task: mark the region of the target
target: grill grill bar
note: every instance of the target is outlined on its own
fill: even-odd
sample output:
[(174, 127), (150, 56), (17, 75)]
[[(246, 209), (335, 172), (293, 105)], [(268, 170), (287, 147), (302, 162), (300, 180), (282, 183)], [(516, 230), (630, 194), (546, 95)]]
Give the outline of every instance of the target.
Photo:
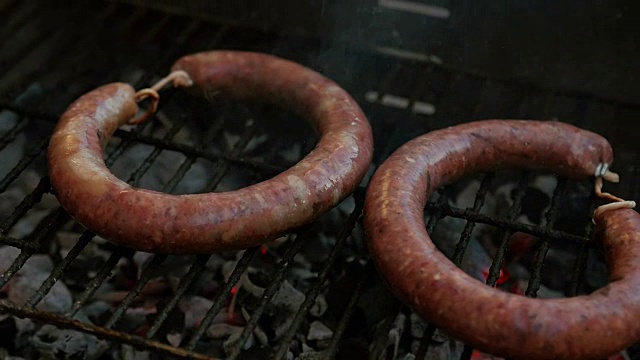
[[(509, 238), (512, 233), (506, 229), (503, 229), (498, 237), (500, 237), (500, 244), (496, 251), (494, 258), (489, 270), (486, 283), (490, 286), (495, 286), (497, 280), (498, 280), (503, 264), (506, 253)], [(524, 197), (526, 188), (530, 178), (530, 174), (525, 172), (521, 177), (513, 198), (513, 204), (510, 208), (506, 216), (511, 221), (515, 221), (519, 214), (521, 209), (521, 202)]]
[[(571, 277), (568, 288), (565, 295), (570, 296), (576, 296), (578, 292), (578, 288), (582, 277), (584, 273), (587, 261), (588, 251), (588, 245), (594, 245), (594, 242), (587, 240), (592, 238), (595, 231), (595, 226), (592, 222), (588, 222), (586, 226), (586, 234), (588, 234), (583, 242), (579, 244), (578, 249), (578, 255), (575, 262), (572, 270)], [(595, 205), (592, 205), (590, 211), (592, 214), (595, 209)]]
[(16, 180), (22, 172), (27, 168), (40, 156), (44, 153), (47, 147), (48, 143), (48, 139), (43, 139), (22, 158), (16, 165), (0, 182), (0, 192), (5, 191), (9, 184)]
[(55, 284), (62, 276), (64, 271), (82, 251), (92, 239), (94, 235), (90, 231), (85, 231), (80, 237), (79, 239), (66, 256), (54, 267), (49, 276), (29, 299), (28, 299), (24, 306), (33, 309), (46, 295)]
[(372, 261), (368, 260), (361, 273), (361, 277), (355, 288), (347, 306), (337, 326), (330, 344), (326, 351), (326, 358), (334, 358), (338, 350), (338, 346), (341, 339), (353, 314), (357, 303), (364, 290), (364, 285), (369, 278), (370, 275), (374, 273), (375, 269)]
[(295, 316), (289, 328), (280, 341), (280, 345), (275, 355), (275, 359), (279, 359), (284, 358), (298, 329), (311, 309), (320, 291), (336, 261), (338, 255), (343, 248), (347, 239), (352, 233), (358, 219), (361, 215), (364, 204), (364, 191), (362, 189), (354, 194), (355, 203), (355, 207), (345, 224), (337, 238), (336, 243), (332, 248), (326, 260), (323, 269), (319, 274), (313, 286), (312, 285), (305, 295), (305, 299)]
[[(474, 229), (476, 223), (472, 221), (467, 221), (464, 228), (459, 241), (456, 245), (456, 248), (452, 260), (455, 265), (459, 267), (461, 265), (464, 255), (464, 253), (471, 239), (471, 235)], [(492, 181), (494, 177), (493, 173), (486, 173), (484, 176), (477, 194), (474, 200), (472, 211), (478, 213), (481, 209)]]
[(184, 347), (187, 351), (193, 351), (195, 348), (197, 343), (224, 305), (224, 303), (231, 291), (233, 286), (238, 282), (243, 274), (255, 257), (258, 251), (259, 247), (255, 247), (245, 250), (242, 257), (238, 262), (228, 279), (217, 296), (211, 308), (210, 308), (200, 324)]
[[(50, 190), (50, 183), (48, 178), (42, 178), (39, 182), (35, 189), (24, 198), (9, 217), (2, 223), (1, 230), (5, 233), (12, 227), (37, 203), (41, 200), (43, 195)], [(35, 247), (37, 245), (31, 241), (22, 241), (31, 247)], [(20, 241), (17, 238), (16, 241)]]
[[(531, 277), (529, 280), (527, 288), (525, 291), (525, 295), (529, 297), (536, 297), (537, 293), (540, 288), (541, 272), (544, 260), (550, 248), (549, 240), (543, 238), (539, 248), (535, 255)], [(558, 211), (561, 203), (561, 199), (566, 190), (567, 183), (565, 179), (560, 179), (553, 193), (551, 206), (545, 215), (546, 221), (546, 227), (553, 228), (558, 216)]]
[(211, 360), (210, 356), (189, 352), (180, 348), (173, 347), (167, 344), (133, 335), (131, 335), (91, 324), (81, 322), (73, 319), (67, 316), (63, 316), (31, 309), (16, 305), (4, 299), (0, 299), (0, 309), (22, 318), (28, 318), (47, 323), (54, 324), (61, 328), (77, 330), (93, 335), (99, 338), (120, 343), (126, 343), (131, 344), (139, 348), (179, 358), (203, 360)]
[(203, 255), (197, 256), (196, 260), (190, 268), (186, 275), (182, 277), (179, 285), (174, 294), (164, 307), (157, 314), (145, 337), (149, 339), (152, 339), (160, 328), (169, 314), (175, 307), (180, 299), (185, 293), (186, 291), (197, 278), (199, 274), (203, 271), (211, 255)]
[(296, 234), (295, 240), (289, 245), (284, 254), (275, 273), (271, 279), (269, 286), (265, 288), (260, 303), (253, 312), (242, 332), (240, 337), (234, 345), (229, 350), (228, 360), (236, 359), (240, 353), (242, 347), (256, 327), (260, 318), (266, 309), (267, 306), (282, 284), (285, 275), (292, 262), (293, 258), (301, 248), (304, 242), (308, 240), (312, 227), (307, 227)]
[[(0, 35), (25, 34), (27, 41), (11, 40), (0, 45), (0, 72), (11, 74), (0, 78), (0, 109), (14, 111), (17, 123), (0, 137), (0, 152), (19, 137), (28, 134), (27, 121), (38, 121), (50, 125), (59, 118), (56, 108), (63, 103), (67, 103), (90, 88), (117, 79), (141, 85), (151, 83), (156, 74), (166, 72), (166, 66), (179, 55), (206, 49), (242, 46), (244, 29), (217, 26), (204, 42), (202, 34), (211, 30), (211, 24), (111, 3), (102, 9), (99, 20), (113, 25), (106, 36), (125, 37), (131, 33), (140, 34), (128, 42), (141, 51), (136, 59), (118, 53), (109, 61), (108, 71), (96, 70), (94, 38), (71, 30), (70, 20), (63, 26), (56, 26), (52, 17), (34, 5), (15, 2), (1, 12), (14, 12), (0, 28)], [(515, 113), (528, 117), (556, 117), (576, 125), (587, 124), (594, 107), (603, 106), (613, 109), (610, 119), (622, 118), (626, 111), (637, 106), (585, 95), (549, 91), (517, 82), (502, 82), (450, 66), (415, 62), (400, 62), (390, 58), (384, 71), (369, 74), (359, 69), (357, 74), (376, 78), (372, 89), (377, 90), (377, 99), (371, 103), (360, 101), (372, 120), (378, 119), (377, 111), (395, 112), (391, 118), (406, 121), (424, 131), (448, 125), (461, 119), (509, 116)], [(143, 267), (142, 275), (103, 327), (84, 324), (65, 317), (43, 313), (35, 308), (95, 236), (85, 230), (66, 256), (59, 261), (37, 291), (20, 307), (0, 299), (0, 309), (5, 312), (87, 332), (120, 343), (124, 342), (177, 357), (206, 358), (193, 351), (215, 317), (223, 308), (231, 290), (254, 259), (259, 248), (247, 249), (218, 294), (204, 319), (189, 339), (183, 339), (182, 348), (174, 348), (153, 339), (171, 312), (205, 268), (209, 256), (197, 256), (170, 299), (156, 314), (145, 337), (132, 336), (113, 330), (147, 282), (161, 266), (166, 257), (158, 254)], [(502, 262), (510, 233), (520, 231), (540, 237), (542, 241), (537, 249), (526, 296), (534, 296), (540, 285), (542, 263), (549, 249), (558, 241), (573, 241), (580, 250), (572, 271), (567, 295), (576, 295), (587, 261), (587, 254), (595, 244), (591, 240), (594, 226), (587, 224), (583, 235), (553, 229), (568, 185), (561, 178), (554, 191), (544, 226), (528, 225), (516, 221), (514, 216), (498, 217), (481, 214), (483, 203), (494, 178), (492, 174), (486, 174), (471, 208), (459, 208), (448, 204), (449, 189), (439, 189), (440, 200), (426, 204), (425, 212), (431, 216), (426, 228), (432, 233), (440, 219), (449, 216), (467, 220), (452, 260), (459, 265), (476, 223), (502, 228), (504, 234), (499, 252), (492, 263), (495, 271)], [(167, 120), (171, 125), (163, 139), (145, 134), (147, 123), (130, 131), (119, 129), (114, 135), (122, 141), (110, 151), (106, 162), (110, 167), (132, 143), (153, 146), (153, 151), (129, 177), (129, 183), (138, 184), (162, 151), (175, 151), (186, 157), (161, 191), (171, 193), (199, 158), (213, 162), (216, 171), (207, 185), (207, 191), (215, 189), (226, 172), (236, 165), (249, 172), (257, 180), (286, 170), (284, 166), (274, 165), (278, 146), (272, 146), (258, 159), (242, 153), (259, 129), (247, 125), (233, 148), (220, 154), (208, 152), (203, 145), (218, 137), (225, 125), (221, 114), (211, 125), (206, 140), (193, 146), (178, 143), (173, 136), (180, 130), (182, 121)], [(33, 254), (45, 250), (43, 244), (70, 219), (60, 208), (51, 211), (28, 237), (20, 239), (8, 235), (10, 230), (52, 190), (46, 176), (0, 224), (0, 242), (23, 250), (0, 278), (0, 285), (5, 285)], [(275, 345), (277, 359), (285, 356), (314, 302), (347, 244), (361, 213), (362, 189), (354, 195), (356, 207), (341, 223), (339, 233), (327, 259), (320, 268), (290, 326)], [(241, 340), (250, 336), (283, 280), (293, 257), (298, 251), (305, 236), (299, 233), (294, 242), (287, 245), (285, 256), (272, 273), (272, 281), (251, 317)], [(131, 257), (132, 251), (117, 246), (65, 315), (71, 317), (87, 303), (101, 284), (107, 280), (122, 257)], [(369, 261), (324, 354), (333, 357), (339, 350), (340, 342), (369, 276), (375, 269)], [(0, 182), (0, 193), (5, 191), (30, 167), (36, 165), (47, 148), (45, 139), (27, 151)], [(56, 91), (56, 96), (47, 97), (35, 106), (21, 104), (17, 96), (34, 83), (35, 78), (48, 92), (60, 84), (67, 84)], [(403, 92), (407, 101), (403, 109), (386, 109), (382, 97), (407, 89), (407, 84), (398, 84), (397, 79), (408, 72), (413, 74), (410, 91)], [(625, 175), (625, 181), (630, 180), (630, 198), (639, 196), (640, 165), (633, 165)], [(386, 131), (404, 125), (397, 121), (376, 127), (377, 144), (396, 146), (385, 141)], [(436, 115), (424, 116), (412, 110), (415, 104), (425, 99), (438, 108)], [(425, 332), (417, 354), (419, 358), (427, 353), (436, 329), (430, 325)], [(505, 104), (496, 104), (496, 87), (513, 94)], [(65, 19), (80, 17), (82, 7), (78, 6), (64, 13)], [(257, 40), (245, 36), (260, 49), (268, 48), (274, 42)], [(459, 88), (467, 86), (471, 80), (475, 90), (461, 97)], [(175, 90), (167, 90), (160, 103), (167, 103)], [(88, 19), (75, 26), (90, 28), (95, 19)], [(235, 345), (234, 354), (241, 357), (243, 341)], [(363, 55), (353, 49), (345, 52), (344, 57)], [(466, 346), (462, 358), (470, 358), (473, 349)], [(180, 32), (177, 37), (161, 37), (176, 29)], [(366, 89), (351, 92), (359, 100)], [(226, 43), (229, 33), (240, 38)], [(33, 25), (43, 19), (41, 31)], [(635, 164), (639, 164), (640, 154), (635, 154)], [(397, 306), (405, 315), (409, 309)], [(532, 96), (541, 101), (528, 103)], [(521, 199), (526, 188), (520, 186)], [(20, 64), (11, 59), (26, 59)], [(387, 316), (393, 320), (397, 313)]]
[(504, 218), (499, 218), (490, 216), (477, 212), (448, 205), (449, 204), (428, 203), (426, 207), (426, 211), (435, 213), (437, 210), (443, 215), (450, 216), (480, 223), (508, 229), (514, 231), (526, 232), (539, 237), (545, 237), (551, 240), (560, 241), (570, 241), (578, 243), (586, 242), (590, 242), (588, 237), (580, 236), (563, 231), (550, 229), (542, 226), (526, 224)]
[(72, 307), (65, 313), (65, 316), (70, 318), (74, 316), (80, 309), (86, 303), (99, 287), (111, 274), (112, 270), (116, 265), (122, 256), (123, 257), (126, 253), (126, 249), (120, 248), (116, 248), (112, 253), (105, 263), (87, 285), (84, 291), (77, 296), (77, 300), (73, 303)]
[(143, 288), (155, 274), (167, 257), (166, 255), (155, 255), (150, 261), (146, 263), (133, 289), (131, 289), (119, 305), (113, 310), (111, 315), (103, 326), (108, 329), (111, 329), (118, 322), (129, 306), (141, 292)]

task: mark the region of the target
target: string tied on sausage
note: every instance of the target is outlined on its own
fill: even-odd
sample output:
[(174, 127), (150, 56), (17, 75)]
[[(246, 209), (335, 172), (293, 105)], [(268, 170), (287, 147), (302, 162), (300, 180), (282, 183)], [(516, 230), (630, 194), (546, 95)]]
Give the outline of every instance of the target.
[(170, 82), (172, 83), (174, 87), (188, 87), (193, 85), (193, 81), (188, 74), (188, 73), (182, 70), (175, 70), (152, 86), (152, 87), (139, 90), (134, 97), (135, 101), (139, 102), (151, 96), (151, 104), (145, 113), (139, 117), (131, 120), (128, 123), (132, 125), (138, 124), (147, 120), (157, 109), (160, 97), (158, 92)]
[(596, 167), (595, 174), (595, 192), (597, 196), (604, 199), (613, 201), (614, 202), (597, 207), (594, 213), (592, 221), (595, 223), (595, 219), (600, 216), (603, 212), (622, 208), (633, 209), (636, 205), (635, 201), (628, 201), (606, 192), (602, 192), (604, 180), (615, 183), (619, 182), (619, 175), (609, 170), (609, 164), (601, 163)]

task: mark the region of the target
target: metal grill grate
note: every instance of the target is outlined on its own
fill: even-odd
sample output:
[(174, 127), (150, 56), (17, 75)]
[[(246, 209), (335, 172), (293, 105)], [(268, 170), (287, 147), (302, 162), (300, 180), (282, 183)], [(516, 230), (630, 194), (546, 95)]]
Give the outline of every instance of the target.
[[(56, 234), (75, 226), (61, 207), (50, 210), (27, 235), (9, 235), (52, 192), (43, 165), (47, 142), (58, 116), (74, 98), (94, 87), (112, 81), (128, 81), (140, 89), (165, 73), (177, 56), (206, 49), (229, 48), (269, 52), (309, 65), (335, 79), (357, 98), (373, 124), (378, 163), (403, 142), (426, 131), (474, 119), (505, 117), (559, 119), (617, 138), (610, 124), (622, 124), (640, 112), (640, 106), (596, 98), (585, 94), (557, 93), (520, 83), (498, 81), (452, 67), (396, 57), (365, 49), (341, 49), (229, 26), (223, 26), (114, 3), (48, 9), (17, 1), (3, 9), (0, 37), (10, 40), (0, 45), (0, 108), (9, 125), (0, 127), (0, 158), (8, 165), (0, 180), (0, 194), (5, 194), (30, 169), (42, 176), (0, 221), (0, 241), (21, 251), (0, 277), (0, 288), (6, 285), (34, 254), (54, 252)], [(309, 286), (303, 290), (304, 299), (283, 335), (267, 351), (283, 359), (309, 319), (318, 294), (335, 289), (342, 275), (350, 278), (352, 287), (331, 320), (333, 334), (322, 356), (346, 358), (359, 337), (366, 339), (371, 359), (394, 353), (390, 333), (395, 331), (397, 343), (420, 359), (430, 354), (437, 329), (428, 326), (416, 350), (406, 328), (410, 311), (395, 302), (377, 323), (358, 330), (349, 327), (361, 318), (361, 297), (380, 283), (364, 249), (360, 219), (364, 192), (361, 187), (336, 214), (329, 214), (310, 226), (290, 235), (284, 246), (272, 249), (265, 256), (258, 247), (238, 253), (236, 266), (220, 285), (202, 322), (175, 347), (158, 336), (176, 306), (203, 273), (211, 256), (188, 257), (188, 269), (150, 321), (144, 334), (134, 334), (120, 323), (145, 286), (170, 261), (168, 256), (156, 255), (147, 260), (127, 294), (99, 325), (77, 319), (78, 312), (90, 303), (100, 287), (109, 281), (121, 259), (133, 257), (131, 250), (102, 244), (111, 254), (74, 293), (74, 303), (60, 315), (36, 309), (57, 282), (70, 276), (74, 263), (90, 243), (98, 241), (90, 231), (83, 231), (65, 256), (60, 256), (46, 279), (22, 304), (0, 299), (1, 312), (92, 334), (105, 339), (177, 357), (205, 358), (225, 355), (205, 353), (202, 337), (221, 310), (226, 307), (233, 289), (255, 262), (272, 262), (263, 295), (250, 309), (249, 318), (236, 342), (227, 349), (229, 359), (264, 355), (260, 346), (244, 349), (303, 247), (317, 240), (320, 230), (335, 234)], [(271, 147), (259, 156), (246, 150), (249, 144), (266, 131), (264, 123), (291, 120), (276, 109), (232, 102), (204, 105), (174, 90), (162, 93), (161, 115), (152, 121), (164, 124), (160, 133), (153, 122), (117, 131), (107, 150), (106, 164), (112, 168), (133, 145), (145, 145), (149, 153), (124, 177), (131, 185), (139, 185), (165, 152), (181, 154), (182, 160), (158, 190), (173, 193), (197, 161), (208, 161), (212, 173), (201, 191), (217, 191), (223, 179), (235, 169), (243, 169), (253, 183), (271, 177), (288, 166), (276, 154), (292, 144), (286, 133), (275, 136)], [(460, 265), (477, 223), (497, 228), (497, 247), (486, 283), (495, 285), (513, 232), (523, 232), (543, 239), (536, 249), (526, 296), (535, 296), (541, 284), (544, 260), (553, 244), (572, 243), (578, 251), (564, 292), (568, 297), (590, 290), (582, 285), (589, 252), (595, 249), (589, 217), (595, 200), (588, 197), (590, 185), (559, 180), (553, 191), (543, 226), (523, 222), (519, 219), (533, 174), (525, 173), (508, 179), (515, 186), (510, 207), (502, 217), (482, 212), (485, 199), (501, 180), (500, 174), (484, 174), (472, 206), (465, 208), (449, 203), (461, 190), (457, 183), (444, 189), (426, 206), (428, 232), (434, 233), (446, 217), (465, 220), (452, 260)], [(610, 189), (622, 197), (638, 198), (640, 154), (631, 142), (614, 143), (623, 182)], [(211, 152), (206, 144), (224, 141), (223, 130), (231, 129), (238, 134), (233, 146), (221, 152)], [(590, 206), (571, 216), (569, 227), (563, 205), (574, 200), (573, 195)], [(8, 151), (21, 137), (27, 139), (26, 152), (13, 159)], [(182, 131), (195, 132), (207, 121), (201, 137), (190, 143), (178, 139)], [(314, 144), (307, 129), (302, 129), (301, 154), (307, 153)], [(473, 349), (465, 348), (461, 358), (470, 358)], [(99, 14), (99, 19), (81, 15), (88, 11)]]

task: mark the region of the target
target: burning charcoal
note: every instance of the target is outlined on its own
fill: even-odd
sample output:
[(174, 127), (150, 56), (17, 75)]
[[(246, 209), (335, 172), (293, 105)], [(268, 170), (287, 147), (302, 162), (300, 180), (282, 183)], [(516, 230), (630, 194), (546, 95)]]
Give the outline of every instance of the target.
[(79, 332), (59, 329), (51, 325), (44, 325), (31, 339), (31, 344), (41, 357), (47, 358), (64, 359), (98, 359), (108, 348), (108, 343), (86, 334)]
[(307, 340), (326, 340), (331, 339), (333, 335), (333, 331), (327, 327), (320, 321), (315, 321), (310, 324), (309, 330), (307, 336)]
[(325, 297), (323, 294), (319, 294), (316, 298), (314, 304), (309, 311), (310, 316), (319, 317), (323, 316), (326, 312), (328, 308), (328, 305)]

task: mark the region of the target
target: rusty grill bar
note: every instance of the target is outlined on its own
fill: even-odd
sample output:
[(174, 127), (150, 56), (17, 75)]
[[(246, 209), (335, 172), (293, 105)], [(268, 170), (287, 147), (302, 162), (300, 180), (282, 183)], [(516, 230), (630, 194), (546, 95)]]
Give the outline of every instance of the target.
[[(140, 9), (115, 3), (97, 5), (103, 21), (114, 25), (104, 37), (122, 39), (133, 32), (139, 35), (132, 46), (141, 50), (135, 53), (130, 49), (103, 67), (92, 65), (97, 50), (110, 55), (113, 49), (97, 49), (91, 46), (92, 38), (69, 24), (59, 29), (46, 12), (32, 4), (16, 2), (3, 9), (7, 21), (0, 26), (0, 36), (6, 39), (17, 33), (25, 33), (26, 41), (11, 40), (0, 47), (0, 110), (11, 111), (18, 117), (15, 125), (0, 135), (0, 152), (26, 132), (29, 120), (45, 127), (49, 134), (62, 111), (74, 98), (93, 87), (112, 81), (137, 66), (145, 70), (134, 83), (136, 89), (149, 84), (154, 77), (163, 75), (176, 57), (199, 49), (238, 48), (275, 53), (308, 62), (322, 51), (307, 48), (291, 39), (271, 39), (270, 35)], [(352, 93), (368, 115), (374, 128), (378, 164), (397, 145), (384, 136), (407, 124), (422, 132), (449, 125), (454, 121), (494, 117), (559, 118), (579, 126), (592, 126), (589, 109), (604, 107), (612, 110), (604, 122), (612, 121), (622, 114), (640, 114), (640, 107), (581, 94), (558, 93), (524, 84), (498, 81), (449, 66), (395, 59), (376, 53), (370, 69), (359, 67), (361, 59), (373, 57), (366, 49), (346, 49), (341, 59), (323, 69)], [(63, 316), (44, 312), (35, 308), (95, 236), (86, 230), (65, 257), (56, 263), (49, 276), (24, 304), (0, 300), (0, 312), (85, 332), (118, 343), (125, 343), (177, 357), (206, 358), (197, 345), (214, 318), (222, 309), (242, 275), (259, 255), (259, 247), (244, 251), (228, 279), (221, 287), (205, 317), (191, 335), (175, 347), (157, 339), (157, 333), (180, 299), (203, 271), (210, 256), (193, 256), (190, 268), (166, 303), (159, 308), (144, 337), (117, 330), (119, 321), (146, 284), (163, 265), (168, 256), (155, 254), (143, 267), (137, 282), (104, 323), (96, 325), (76, 321), (74, 317), (112, 273), (121, 257), (133, 255), (129, 249), (116, 247)], [(523, 172), (516, 188), (513, 204), (506, 217), (489, 216), (481, 212), (495, 174), (484, 175), (472, 207), (462, 208), (448, 204), (450, 186), (440, 190), (438, 200), (429, 202), (425, 210), (428, 216), (427, 229), (432, 234), (442, 218), (453, 217), (465, 220), (466, 224), (457, 244), (453, 260), (459, 266), (476, 223), (501, 228), (500, 242), (487, 278), (488, 285), (495, 284), (507, 250), (509, 235), (518, 231), (541, 237), (526, 295), (535, 297), (540, 286), (544, 259), (553, 243), (570, 241), (577, 244), (582, 251), (576, 258), (565, 295), (578, 295), (589, 249), (594, 248), (592, 223), (585, 221), (583, 232), (573, 233), (555, 227), (569, 183), (561, 178), (554, 191), (544, 226), (526, 224), (517, 220), (531, 175)], [(215, 163), (215, 171), (204, 191), (214, 191), (231, 166), (241, 166), (252, 173), (254, 182), (272, 176), (286, 167), (276, 163), (275, 149), (260, 161), (244, 155), (244, 149), (258, 133), (252, 118), (260, 122), (266, 115), (241, 106), (245, 127), (232, 149), (221, 154), (208, 153), (202, 145), (219, 138), (228, 114), (218, 112), (201, 144), (192, 146), (176, 142), (174, 138), (183, 127), (183, 118), (169, 119), (170, 127), (162, 138), (144, 133), (150, 121), (131, 130), (118, 129), (114, 136), (120, 143), (108, 149), (106, 163), (111, 167), (131, 144), (145, 144), (154, 148), (126, 180), (136, 186), (164, 150), (183, 154), (185, 159), (161, 190), (171, 193), (199, 158)], [(20, 254), (0, 277), (1, 289), (34, 253), (47, 252), (47, 242), (70, 218), (59, 206), (44, 218), (28, 237), (13, 238), (7, 234), (52, 188), (44, 176), (10, 215), (0, 221), (0, 243), (21, 249)], [(334, 243), (287, 331), (271, 351), (279, 358), (284, 358), (322, 288), (332, 280), (331, 270), (338, 262), (345, 262), (345, 249), (354, 252), (364, 197), (364, 187), (352, 195), (355, 205), (353, 211), (344, 217)], [(229, 358), (234, 359), (241, 355), (243, 346), (283, 281), (288, 270), (304, 243), (311, 241), (314, 224), (290, 236), (261, 299), (253, 310), (238, 341), (232, 346)], [(361, 296), (376, 272), (366, 253), (360, 250), (355, 258), (363, 263), (355, 275), (358, 280), (335, 326), (334, 334), (324, 354), (331, 357), (339, 353), (341, 342)], [(0, 181), (0, 193), (5, 192), (24, 171), (44, 159), (48, 137), (37, 140)], [(622, 154), (631, 164), (629, 171), (620, 170), (626, 182), (617, 187), (617, 194), (638, 199), (640, 178), (640, 152)], [(386, 351), (389, 331), (399, 326), (400, 335), (410, 310), (396, 304), (397, 311), (388, 314), (385, 332), (371, 340), (370, 348)], [(21, 104), (18, 100), (34, 81), (57, 85), (56, 93), (38, 96), (37, 106)], [(415, 354), (421, 360), (428, 353), (436, 329), (429, 325)], [(426, 97), (438, 110), (434, 116), (422, 116), (411, 110), (418, 100)], [(402, 109), (385, 106), (384, 95), (405, 92), (407, 103)], [(63, 19), (76, 18), (86, 9), (80, 5), (59, 14)], [(175, 90), (162, 93), (161, 107), (173, 105)], [(91, 33), (98, 31), (88, 18), (79, 27)], [(52, 60), (47, 66), (30, 67), (40, 56)], [(301, 51), (285, 50), (279, 40), (301, 46)], [(379, 95), (372, 103), (363, 97), (371, 89)], [(461, 358), (470, 359), (472, 350), (466, 346)], [(338, 69), (343, 62), (351, 66), (347, 72)], [(176, 29), (180, 30), (175, 37), (166, 36)], [(403, 78), (413, 77), (409, 87)], [(355, 73), (356, 84), (347, 78)], [(581, 216), (587, 216), (592, 209), (586, 209)], [(566, 102), (574, 106), (567, 111)], [(101, 73), (100, 68), (112, 69)]]

